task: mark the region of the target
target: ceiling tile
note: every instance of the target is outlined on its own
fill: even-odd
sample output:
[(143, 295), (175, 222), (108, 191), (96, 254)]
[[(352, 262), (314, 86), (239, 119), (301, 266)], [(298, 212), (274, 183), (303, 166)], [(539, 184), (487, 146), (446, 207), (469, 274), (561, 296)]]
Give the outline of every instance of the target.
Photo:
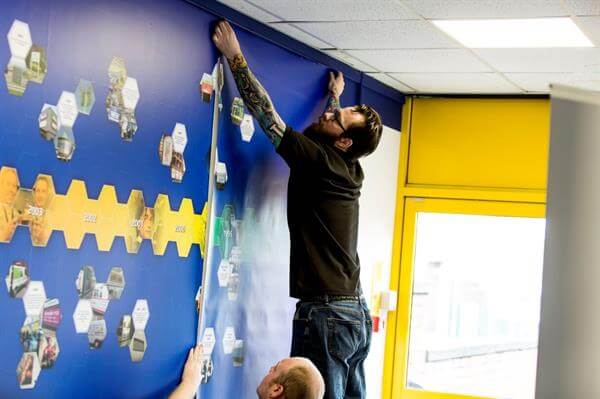
[(596, 16), (592, 17), (580, 17), (576, 18), (576, 23), (584, 33), (596, 46), (600, 46), (600, 17)]
[(281, 19), (265, 10), (259, 8), (251, 4), (244, 0), (218, 0), (219, 2), (228, 6), (252, 18), (262, 22), (267, 22), (280, 21)]
[(529, 92), (536, 92), (549, 93), (549, 83), (558, 83), (590, 90), (600, 91), (600, 74), (570, 73), (510, 73), (505, 75), (509, 79)]
[(444, 0), (403, 0), (412, 10), (424, 17), (430, 19), (460, 19), (483, 18), (524, 18), (545, 17), (568, 16), (568, 12), (561, 5), (560, 0)]
[(298, 1), (266, 0), (248, 0), (254, 4), (277, 15), (285, 20), (294, 21), (336, 21), (369, 20), (410, 19), (416, 19), (418, 17), (397, 1), (391, 0), (304, 0)]
[(269, 24), (269, 26), (285, 34), (310, 46), (318, 49), (321, 48), (330, 48), (334, 46), (321, 40), (307, 33), (291, 24), (283, 23), (278, 23), (276, 24)]
[(377, 72), (377, 69), (373, 66), (358, 59), (342, 51), (338, 50), (324, 50), (323, 52), (349, 65), (362, 72)]
[(371, 49), (394, 48), (456, 48), (460, 46), (427, 21), (407, 20), (401, 21), (376, 21), (334, 22), (312, 23), (300, 23), (296, 25), (320, 38), (325, 41), (329, 42), (341, 49)]
[(382, 72), (491, 72), (492, 70), (467, 50), (459, 49), (407, 49), (405, 50), (348, 50), (349, 54), (356, 57), (362, 61), (372, 65)]
[(564, 0), (567, 7), (574, 15), (581, 16), (600, 16), (600, 1), (596, 0)]
[(405, 93), (411, 93), (415, 91), (414, 89), (401, 83), (387, 74), (381, 73), (367, 73), (368, 76), (372, 77), (382, 83), (388, 86)]
[(596, 48), (553, 48), (549, 49), (479, 49), (473, 50), (481, 57), (485, 60), (497, 70), (503, 72), (587, 72), (589, 73), (600, 72), (600, 49)]
[(499, 75), (495, 73), (395, 73), (390, 75), (396, 79), (414, 88), (420, 93), (443, 94), (494, 94), (517, 93), (522, 92), (519, 88), (511, 84)]

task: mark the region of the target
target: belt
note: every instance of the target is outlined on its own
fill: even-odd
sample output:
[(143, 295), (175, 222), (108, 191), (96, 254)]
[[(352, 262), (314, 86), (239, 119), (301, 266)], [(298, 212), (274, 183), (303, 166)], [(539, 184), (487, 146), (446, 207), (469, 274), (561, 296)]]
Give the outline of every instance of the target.
[(363, 296), (357, 295), (322, 295), (320, 296), (306, 297), (300, 298), (300, 301), (305, 302), (323, 302), (325, 303), (333, 301), (355, 301), (360, 302)]

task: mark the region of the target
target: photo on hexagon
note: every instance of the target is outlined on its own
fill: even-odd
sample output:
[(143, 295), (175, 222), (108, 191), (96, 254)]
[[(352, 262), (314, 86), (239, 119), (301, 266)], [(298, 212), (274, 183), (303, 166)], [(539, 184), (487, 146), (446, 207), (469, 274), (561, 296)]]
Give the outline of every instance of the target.
[(134, 331), (132, 319), (131, 315), (123, 315), (117, 328), (117, 333), (116, 331), (119, 347), (125, 347), (129, 345)]
[(44, 332), (52, 333), (56, 331), (62, 319), (62, 312), (61, 312), (59, 300), (55, 298), (46, 300), (43, 306), (42, 314), (41, 318), (42, 322), (42, 327), (44, 330)]
[(30, 277), (27, 263), (23, 261), (15, 261), (10, 265), (7, 277), (5, 279), (6, 284), (9, 295), (13, 298), (22, 298), (30, 281)]
[(128, 227), (125, 240), (127, 252), (132, 253), (137, 253), (141, 244), (144, 239), (152, 239), (155, 230), (154, 215), (154, 209), (145, 206), (142, 192), (138, 190), (133, 190), (130, 196), (127, 204), (128, 210)]
[(22, 345), (24, 352), (37, 352), (43, 335), (41, 321), (39, 316), (32, 316), (26, 318), (23, 325), (20, 330), (19, 339)]
[(40, 371), (39, 359), (37, 353), (33, 352), (27, 352), (22, 355), (20, 362), (17, 367), (17, 379), (21, 389), (29, 389), (34, 387)]
[(40, 360), (41, 368), (48, 368), (52, 367), (55, 363), (57, 359), (59, 352), (59, 348), (57, 339), (56, 335), (53, 331), (43, 330), (43, 334), (39, 347), (38, 356)]
[(106, 323), (104, 319), (96, 319), (91, 322), (89, 326), (88, 335), (88, 340), (90, 349), (97, 349), (101, 347), (106, 337), (107, 333)]
[(154, 205), (154, 233), (152, 237), (152, 246), (155, 254), (162, 254), (166, 248), (167, 242), (167, 220), (171, 212), (168, 197), (161, 193), (157, 198)]
[(121, 267), (112, 267), (107, 280), (106, 284), (108, 291), (109, 299), (120, 299), (124, 289), (125, 285), (125, 281), (124, 272)]
[(94, 269), (90, 266), (84, 266), (80, 271), (76, 280), (76, 288), (80, 298), (85, 299), (91, 299), (96, 283), (96, 278)]
[(19, 189), (20, 184), (16, 169), (4, 166), (0, 170), (0, 242), (10, 242), (17, 226), (19, 222), (20, 216), (19, 212), (15, 209), (14, 205)]
[(129, 344), (130, 355), (132, 362), (139, 362), (143, 359), (145, 352), (147, 348), (147, 343), (146, 336), (144, 330), (135, 330), (133, 334), (132, 338)]

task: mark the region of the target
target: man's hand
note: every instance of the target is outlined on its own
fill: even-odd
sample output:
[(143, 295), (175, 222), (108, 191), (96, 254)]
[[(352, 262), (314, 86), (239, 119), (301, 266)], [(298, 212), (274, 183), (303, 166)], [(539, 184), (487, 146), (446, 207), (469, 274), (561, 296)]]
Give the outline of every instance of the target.
[(184, 367), (182, 378), (182, 383), (188, 385), (197, 389), (200, 383), (201, 379), (201, 367), (203, 352), (202, 344), (198, 344), (195, 348), (190, 349), (188, 357)]
[(190, 349), (188, 357), (185, 364), (181, 382), (175, 390), (170, 394), (169, 399), (193, 399), (201, 381), (201, 367), (203, 355), (203, 349), (201, 344), (199, 344), (194, 348)]
[(227, 59), (229, 60), (233, 59), (236, 55), (241, 54), (241, 49), (235, 33), (229, 23), (225, 21), (220, 21), (217, 25), (213, 34), (212, 39), (216, 46)]
[(330, 71), (330, 77), (328, 87), (330, 93), (333, 97), (338, 98), (340, 97), (344, 90), (345, 84), (343, 74), (340, 72), (335, 73)]

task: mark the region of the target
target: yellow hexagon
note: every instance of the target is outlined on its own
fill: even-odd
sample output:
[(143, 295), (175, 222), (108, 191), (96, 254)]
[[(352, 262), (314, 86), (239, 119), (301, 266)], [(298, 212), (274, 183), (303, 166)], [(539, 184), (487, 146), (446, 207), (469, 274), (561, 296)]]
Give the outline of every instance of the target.
[(149, 238), (147, 232), (148, 224), (144, 225), (147, 215), (147, 209), (152, 209), (145, 207), (142, 190), (133, 190), (130, 194), (126, 207), (127, 207), (127, 216), (125, 220), (127, 224), (124, 237), (127, 251), (129, 253), (138, 253), (141, 243), (144, 239)]
[(64, 223), (63, 228), (66, 245), (70, 249), (79, 249), (89, 225), (97, 222), (97, 216), (88, 212), (88, 201), (87, 190), (84, 182), (80, 180), (73, 180), (70, 185), (67, 191), (61, 212), (63, 216)]
[(14, 208), (14, 204), (20, 185), (17, 170), (14, 168), (3, 166), (0, 170), (0, 242), (6, 243), (10, 242), (19, 223), (20, 216), (18, 211)]
[(155, 225), (156, 227), (152, 240), (153, 251), (155, 255), (164, 255), (169, 239), (169, 233), (175, 224), (173, 220), (173, 214), (171, 210), (168, 196), (164, 194), (159, 194), (154, 204)]
[(193, 235), (193, 228), (192, 230), (194, 212), (192, 200), (188, 198), (184, 198), (181, 203), (180, 207), (176, 214), (175, 219), (176, 222), (175, 229), (172, 233), (177, 245), (178, 253), (180, 257), (187, 257), (191, 248)]
[(95, 235), (97, 246), (99, 251), (110, 251), (116, 235), (124, 236), (124, 223), (120, 224), (114, 222), (126, 220), (126, 206), (118, 203), (115, 186), (104, 185), (101, 190), (100, 194), (97, 201), (97, 206), (98, 214), (102, 216), (99, 218)]

